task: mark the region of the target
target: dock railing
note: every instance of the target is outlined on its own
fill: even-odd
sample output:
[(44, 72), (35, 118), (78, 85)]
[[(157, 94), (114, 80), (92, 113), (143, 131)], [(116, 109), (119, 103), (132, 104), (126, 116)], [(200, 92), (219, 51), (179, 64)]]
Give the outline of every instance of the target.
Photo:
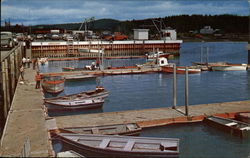
[[(0, 72), (0, 110), (0, 115), (1, 121), (6, 119), (10, 108), (17, 84), (20, 75), (20, 71), (19, 68), (21, 64), (21, 60), (24, 54), (24, 47), (21, 42), (17, 46), (8, 52), (5, 52), (8, 54), (2, 59), (1, 57)], [(3, 124), (2, 122), (0, 126), (4, 125)], [(0, 132), (1, 134), (1, 130)]]

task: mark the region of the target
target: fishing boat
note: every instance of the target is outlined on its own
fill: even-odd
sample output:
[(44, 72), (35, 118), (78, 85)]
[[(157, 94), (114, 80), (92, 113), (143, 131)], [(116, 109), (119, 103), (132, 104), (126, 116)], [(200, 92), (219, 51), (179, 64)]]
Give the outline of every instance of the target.
[(65, 75), (64, 79), (65, 78), (67, 80), (77, 80), (82, 79), (80, 80), (87, 79), (95, 79), (96, 77), (96, 75), (92, 75), (84, 74), (86, 75), (80, 74), (76, 74), (78, 75)]
[(148, 60), (151, 60), (162, 57), (167, 58), (172, 54), (166, 53), (165, 53), (162, 51), (157, 50), (156, 52), (152, 52), (148, 54), (146, 54), (146, 56)]
[(121, 135), (134, 136), (138, 136), (140, 133), (142, 129), (140, 128), (138, 124), (134, 123), (128, 123), (126, 124), (105, 125), (98, 126), (84, 127), (77, 127), (63, 128), (59, 129), (61, 132), (66, 133), (70, 133), (87, 134), (95, 134), (112, 135)]
[(64, 86), (65, 80), (62, 76), (43, 76), (42, 82), (42, 86), (43, 90), (49, 93), (59, 93), (63, 91), (64, 90)]
[(240, 113), (236, 113), (235, 118), (237, 120), (250, 124), (250, 112), (238, 112)]
[[(169, 66), (161, 66), (162, 72), (171, 73), (175, 72), (174, 71), (174, 69), (172, 65), (167, 65)], [(190, 74), (201, 73), (201, 69), (199, 68), (194, 67), (190, 66), (188, 68), (188, 73)], [(186, 67), (178, 66), (176, 68), (176, 73), (179, 74), (185, 74), (186, 70)]]
[(46, 98), (44, 99), (45, 103), (50, 103), (50, 101), (69, 101), (78, 99), (78, 100), (80, 99), (93, 98), (91, 99), (96, 98), (104, 98), (108, 96), (108, 91), (106, 91), (103, 87), (99, 86), (97, 86), (95, 90), (86, 91), (74, 94), (67, 95), (63, 96), (50, 98)]
[(246, 137), (249, 136), (250, 132), (250, 125), (246, 123), (230, 119), (224, 118), (213, 116), (207, 116), (209, 117), (205, 117), (205, 119), (203, 121), (210, 126), (214, 127), (221, 130), (236, 136), (242, 137)]
[(211, 69), (214, 71), (243, 71), (247, 70), (247, 64), (223, 64), (221, 65), (211, 65)]
[(100, 98), (86, 98), (84, 99), (77, 99), (65, 101), (66, 100), (51, 100), (46, 102), (50, 104), (45, 104), (49, 112), (56, 111), (72, 111), (88, 109), (99, 108), (103, 107), (104, 99)]
[(87, 157), (103, 157), (108, 158), (112, 157), (127, 158), (161, 158), (172, 157), (170, 158), (178, 157), (179, 153), (179, 139), (169, 138), (164, 138), (142, 137), (123, 136), (111, 135), (98, 135), (80, 134), (62, 133), (57, 134), (57, 138), (63, 142), (63, 147), (66, 148), (73, 149), (77, 152)]

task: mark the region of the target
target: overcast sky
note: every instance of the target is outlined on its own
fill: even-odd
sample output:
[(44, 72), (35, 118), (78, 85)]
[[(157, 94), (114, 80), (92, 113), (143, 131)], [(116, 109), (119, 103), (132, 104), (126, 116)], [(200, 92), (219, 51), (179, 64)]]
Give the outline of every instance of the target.
[(219, 14), (226, 14), (249, 15), (249, 5), (248, 0), (1, 0), (1, 25), (3, 25), (5, 20), (9, 21), (10, 20), (12, 24), (36, 25), (37, 24), (49, 24), (68, 23), (81, 22), (86, 18), (95, 17), (95, 19), (110, 18), (120, 20), (145, 19), (146, 18), (162, 17), (174, 15), (189, 14), (189, 15), (196, 14), (208, 14), (212, 15)]

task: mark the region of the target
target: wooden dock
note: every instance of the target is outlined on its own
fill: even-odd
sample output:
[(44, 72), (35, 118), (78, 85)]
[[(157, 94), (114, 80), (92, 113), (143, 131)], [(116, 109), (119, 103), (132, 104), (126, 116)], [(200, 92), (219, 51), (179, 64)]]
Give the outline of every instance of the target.
[[(54, 156), (50, 139), (49, 129), (53, 129), (69, 127), (89, 126), (109, 124), (109, 125), (113, 124), (130, 123), (137, 122), (142, 128), (166, 125), (176, 123), (185, 123), (201, 121), (206, 115), (217, 115), (230, 118), (233, 118), (236, 112), (250, 112), (250, 100), (211, 104), (193, 105), (189, 106), (189, 116), (185, 116), (182, 111), (185, 111), (184, 106), (180, 106), (176, 109), (168, 108), (146, 109), (142, 110), (136, 110), (116, 112), (112, 112), (66, 116), (61, 116), (50, 119), (47, 118), (43, 104), (43, 95), (40, 89), (35, 89), (35, 83), (34, 79), (36, 71), (31, 68), (25, 69), (24, 84), (18, 83), (15, 92), (13, 101), (11, 105), (1, 140), (0, 156), (5, 157), (20, 157), (24, 148), (29, 155), (27, 156), (44, 157)], [(120, 73), (121, 74), (130, 74), (132, 70), (127, 70)], [(81, 72), (64, 72), (68, 74), (77, 73), (83, 73)], [(98, 71), (97, 74), (102, 75), (103, 71)], [(117, 71), (118, 75), (121, 70), (109, 70), (112, 71)], [(147, 69), (149, 73), (151, 68)], [(89, 72), (95, 73), (93, 70)], [(23, 147), (25, 143), (27, 147)], [(158, 69), (154, 70), (158, 72)], [(145, 72), (141, 70), (140, 72)]]
[(108, 75), (118, 75), (135, 74), (139, 74), (154, 73), (161, 72), (161, 67), (145, 67), (143, 68), (122, 69), (114, 69), (96, 70), (92, 71), (88, 70), (78, 71), (60, 72), (45, 73), (41, 73), (42, 76), (54, 76), (61, 75), (59, 76), (74, 75), (80, 75), (85, 74), (101, 76)]
[[(136, 110), (117, 112), (111, 112), (91, 114), (87, 114), (66, 116), (60, 116), (55, 118), (56, 124), (58, 128), (73, 127), (103, 125), (107, 124), (108, 125), (112, 124), (131, 123), (135, 122), (139, 124), (143, 128), (148, 127), (161, 126), (176, 123), (186, 123), (193, 122), (202, 121), (206, 115), (215, 115), (229, 118), (233, 118), (235, 113), (238, 112), (250, 111), (250, 100), (245, 101), (241, 101), (209, 104), (195, 105), (189, 106), (189, 117), (185, 116), (181, 111), (185, 111), (184, 106), (177, 107), (177, 110), (170, 108), (162, 108), (152, 109)], [(88, 121), (82, 121), (86, 119)]]
[[(40, 89), (35, 89), (35, 82), (34, 78), (36, 73), (36, 71), (31, 68), (25, 68), (24, 83), (20, 83), (20, 77), (19, 79), (11, 106), (7, 118), (1, 140), (0, 157), (20, 157), (23, 153), (24, 148), (26, 148), (26, 152), (30, 154), (23, 156), (42, 157), (47, 157), (53, 155), (51, 143), (49, 140), (50, 135), (47, 129), (46, 124), (45, 116), (43, 106), (43, 95)], [(23, 146), (26, 144), (26, 147)]]

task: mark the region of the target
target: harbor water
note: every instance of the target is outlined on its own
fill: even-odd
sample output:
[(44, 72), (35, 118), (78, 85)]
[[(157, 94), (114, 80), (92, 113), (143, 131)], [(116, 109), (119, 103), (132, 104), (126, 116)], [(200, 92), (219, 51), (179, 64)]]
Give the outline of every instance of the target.
[[(52, 116), (60, 115), (85, 114), (83, 113), (105, 112), (131, 110), (166, 107), (171, 107), (173, 102), (172, 88), (173, 82), (173, 75), (165, 73), (155, 73), (151, 74), (120, 75), (110, 76), (98, 77), (98, 82), (107, 89), (111, 95), (106, 99), (102, 109), (90, 110), (81, 112), (67, 113), (53, 113)], [(232, 158), (237, 157), (242, 158), (248, 156), (250, 151), (250, 141), (247, 139), (241, 139), (216, 130), (199, 123), (200, 124), (174, 125), (147, 129), (143, 130), (141, 136), (164, 137), (169, 137), (180, 138), (180, 157), (219, 157)], [(213, 103), (246, 100), (250, 100), (250, 71), (218, 72), (220, 71), (205, 71), (198, 74), (189, 74), (189, 105)], [(205, 42), (203, 43), (184, 43), (181, 45), (180, 56), (169, 60), (169, 62), (174, 62), (178, 65), (185, 66), (192, 65), (192, 62), (200, 62), (202, 57), (203, 62), (207, 61), (212, 62), (247, 63), (247, 43), (241, 42)], [(45, 72), (61, 72), (63, 67), (81, 67), (91, 64), (92, 60), (85, 61), (81, 60), (78, 61), (50, 61), (47, 65), (41, 66), (40, 71)], [(78, 81), (65, 82), (65, 90), (58, 95), (70, 94), (88, 90), (94, 89), (96, 85), (96, 80)], [(105, 61), (105, 66), (130, 66), (145, 63), (147, 59), (111, 59)], [(185, 101), (184, 99), (185, 79), (185, 75), (177, 75), (177, 105), (184, 105)], [(208, 47), (208, 53), (204, 50), (201, 56), (201, 49), (202, 45)], [(53, 97), (50, 95), (45, 93), (45, 97)]]

